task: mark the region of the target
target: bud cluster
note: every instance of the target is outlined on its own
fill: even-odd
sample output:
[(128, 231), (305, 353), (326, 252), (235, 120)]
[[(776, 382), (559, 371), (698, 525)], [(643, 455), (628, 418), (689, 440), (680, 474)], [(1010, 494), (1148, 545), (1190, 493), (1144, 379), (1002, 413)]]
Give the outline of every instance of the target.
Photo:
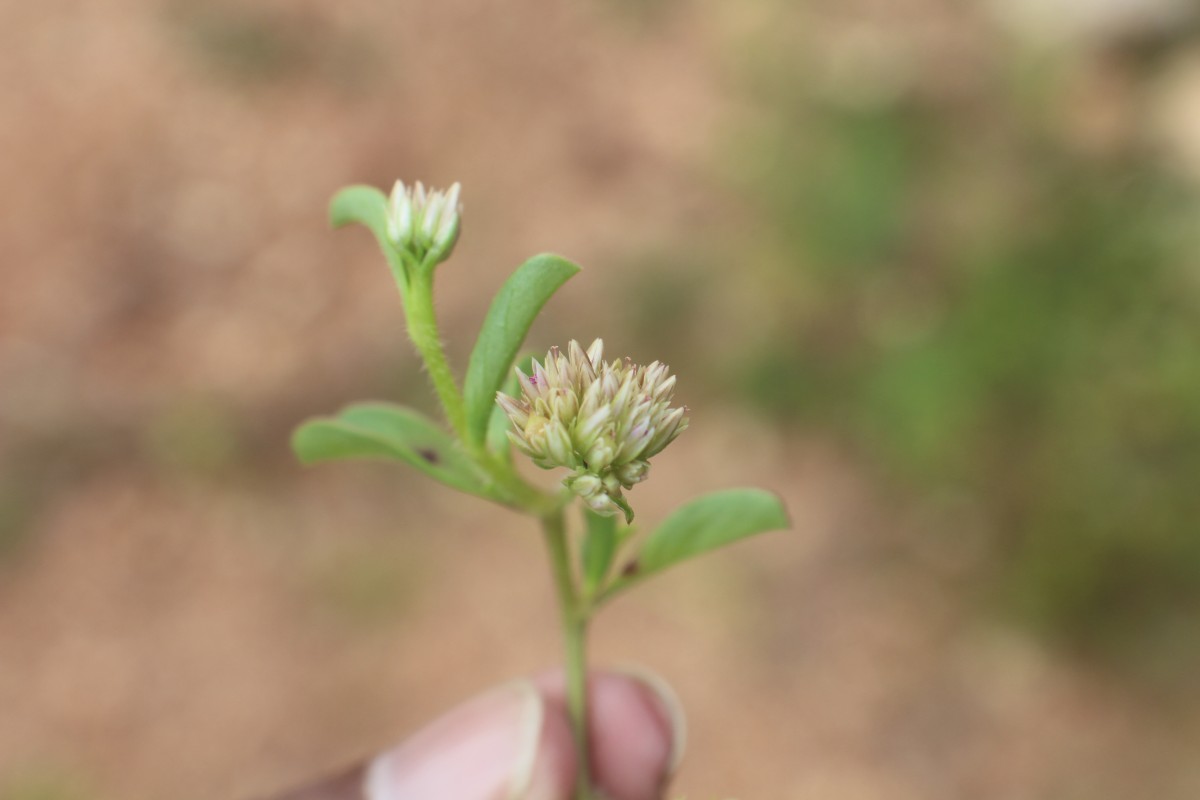
[(630, 513), (621, 491), (647, 478), (650, 459), (687, 428), (686, 407), (671, 407), (676, 380), (658, 360), (647, 366), (635, 365), (628, 359), (603, 362), (603, 341), (597, 338), (586, 352), (572, 339), (565, 355), (556, 347), (551, 348), (543, 364), (533, 361), (532, 376), (517, 370), (522, 395), (517, 399), (498, 392), (497, 401), (515, 427), (507, 433), (513, 444), (542, 468), (566, 467), (572, 471), (563, 483), (597, 512), (610, 515), (620, 510)]
[(461, 207), (459, 203), (460, 183), (454, 183), (448, 191), (433, 190), (427, 191), (419, 180), (413, 187), (406, 187), (402, 181), (396, 181), (389, 199), (387, 226), (388, 237), (399, 248), (412, 254), (419, 263), (429, 258), (436, 264), (448, 257), (457, 240), (460, 228)]

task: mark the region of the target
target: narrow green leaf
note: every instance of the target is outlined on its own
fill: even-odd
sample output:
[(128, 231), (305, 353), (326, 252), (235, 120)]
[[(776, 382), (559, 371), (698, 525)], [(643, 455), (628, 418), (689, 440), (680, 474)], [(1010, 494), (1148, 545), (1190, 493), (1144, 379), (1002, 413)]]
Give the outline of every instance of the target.
[(497, 293), (487, 314), (468, 364), (464, 387), (468, 434), (474, 443), (484, 441), (496, 394), (508, 374), (519, 348), (538, 313), (556, 290), (579, 270), (578, 266), (556, 255), (542, 254), (533, 257), (519, 267)]
[(355, 185), (341, 189), (331, 200), (329, 211), (331, 225), (336, 228), (352, 223), (362, 224), (373, 233), (402, 291), (407, 287), (407, 273), (400, 253), (390, 240), (387, 233), (388, 203), (387, 197), (379, 190), (374, 187), (363, 185)]
[(611, 566), (617, 545), (617, 520), (615, 516), (602, 516), (585, 508), (584, 513), (587, 527), (582, 547), (581, 558), (585, 594), (591, 596), (602, 586)]
[(642, 546), (633, 578), (640, 578), (714, 549), (758, 533), (788, 528), (789, 524), (785, 508), (775, 494), (759, 489), (731, 489), (712, 493), (687, 503), (676, 510), (648, 536)]
[(313, 419), (301, 425), (292, 436), (293, 449), (304, 464), (356, 458), (379, 458), (403, 461), (444, 484), (468, 493), (491, 499), (499, 499), (472, 461), (460, 451), (454, 439), (434, 422), (412, 410), (388, 404), (374, 403), (350, 406), (333, 417)]

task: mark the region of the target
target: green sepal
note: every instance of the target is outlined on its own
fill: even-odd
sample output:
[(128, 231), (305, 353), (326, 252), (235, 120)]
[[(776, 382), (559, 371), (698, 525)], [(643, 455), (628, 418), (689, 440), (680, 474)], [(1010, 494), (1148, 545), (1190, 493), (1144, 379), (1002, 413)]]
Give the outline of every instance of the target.
[(635, 515), (633, 508), (623, 496), (611, 497), (612, 502), (620, 508), (624, 515), (626, 524), (632, 523)]

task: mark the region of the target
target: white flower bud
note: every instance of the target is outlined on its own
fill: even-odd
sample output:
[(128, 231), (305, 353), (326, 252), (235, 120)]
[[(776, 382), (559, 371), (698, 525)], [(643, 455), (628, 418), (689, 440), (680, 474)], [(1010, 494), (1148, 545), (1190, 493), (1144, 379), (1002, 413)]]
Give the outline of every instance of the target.
[(575, 493), (581, 497), (588, 498), (603, 490), (603, 485), (601, 479), (594, 475), (586, 473), (567, 480), (567, 486)]
[(642, 388), (647, 391), (652, 391), (667, 372), (667, 366), (656, 360), (642, 370), (641, 379)]
[(630, 432), (622, 441), (615, 461), (622, 463), (638, 458), (650, 442), (655, 434), (655, 428), (647, 422), (641, 422), (633, 428)]
[(537, 451), (532, 447), (526, 437), (519, 431), (511, 431), (505, 431), (508, 438), (519, 450), (532, 458), (539, 455)]
[(591, 447), (604, 424), (608, 422), (611, 415), (611, 407), (606, 405), (601, 407), (590, 416), (582, 419), (577, 423), (575, 438), (582, 450), (587, 451)]
[(531, 381), (537, 388), (538, 392), (542, 397), (547, 395), (550, 385), (550, 377), (542, 364), (533, 359)]
[(438, 229), (435, 233), (431, 251), (440, 260), (444, 260), (452, 250), (457, 241), (461, 225), (458, 212), (451, 214), (447, 211), (443, 216)]
[(393, 243), (400, 247), (406, 247), (412, 239), (413, 227), (413, 211), (409, 193), (402, 181), (395, 182), (389, 201), (389, 213), (387, 223), (388, 234)]
[(590, 470), (601, 471), (607, 469), (611, 464), (616, 454), (612, 443), (606, 437), (602, 437), (593, 443), (592, 447), (588, 450), (585, 458)]
[(520, 429), (524, 427), (529, 419), (529, 413), (521, 407), (519, 403), (501, 392), (497, 392), (497, 402), (516, 428)]
[(658, 400), (669, 399), (673, 391), (677, 378), (673, 375), (668, 378), (660, 382), (652, 390), (652, 396), (654, 400)]
[(586, 354), (594, 369), (599, 370), (603, 362), (603, 355), (604, 345), (602, 339), (597, 337), (589, 347)]
[(445, 198), (438, 192), (434, 192), (425, 206), (422, 210), (420, 225), (420, 235), (422, 243), (427, 246), (432, 243), (434, 234), (437, 229), (444, 206)]
[(607, 406), (603, 398), (602, 391), (602, 385), (600, 381), (594, 381), (584, 392), (579, 412), (580, 416), (589, 417), (601, 408), (602, 404)]
[(570, 436), (565, 426), (559, 419), (553, 418), (546, 426), (545, 430), (547, 455), (556, 463), (565, 466), (575, 466), (578, 460), (574, 452)]
[(629, 488), (642, 481), (648, 476), (649, 466), (648, 462), (641, 460), (636, 460), (625, 464), (617, 469), (616, 475), (620, 482), (625, 488)]
[(445, 193), (434, 190), (427, 192), (419, 181), (410, 189), (398, 180), (394, 186), (388, 203), (387, 236), (398, 248), (406, 251), (418, 263), (439, 263), (448, 257), (456, 242), (460, 226), (461, 207), (459, 203), (460, 184), (456, 183)]
[(547, 452), (546, 435), (547, 418), (534, 412), (526, 424), (522, 434), (535, 456), (545, 457)]
[(620, 507), (606, 494), (602, 492), (585, 498), (585, 502), (592, 511), (603, 516), (613, 516), (620, 512)]
[(602, 370), (602, 375), (600, 379), (602, 393), (609, 398), (614, 398), (620, 388), (621, 384), (620, 380), (617, 376), (615, 370), (611, 368)]
[(567, 420), (575, 419), (578, 409), (579, 402), (577, 394), (566, 389), (561, 388), (556, 391), (551, 400), (551, 404), (552, 413), (560, 419)]
[(648, 458), (659, 452), (686, 428), (687, 420), (683, 418), (686, 408), (677, 408), (668, 414), (662, 421), (661, 426), (643, 451), (643, 457)]
[(539, 393), (532, 378), (528, 376), (517, 366), (515, 370), (519, 385), (526, 398), (535, 398)]
[(612, 399), (612, 405), (619, 408), (627, 408), (634, 391), (634, 375), (632, 371), (628, 371), (625, 375), (620, 387)]

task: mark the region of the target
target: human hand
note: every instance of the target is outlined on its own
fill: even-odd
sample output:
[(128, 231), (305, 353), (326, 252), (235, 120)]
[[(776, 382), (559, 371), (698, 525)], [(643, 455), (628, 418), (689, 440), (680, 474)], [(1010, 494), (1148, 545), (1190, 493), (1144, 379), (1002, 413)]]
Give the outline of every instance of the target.
[[(272, 800), (571, 800), (578, 765), (565, 704), (562, 674), (558, 672), (499, 686), (460, 705), (382, 755), (335, 778), (278, 796)], [(593, 781), (609, 800), (660, 800), (682, 756), (685, 737), (682, 710), (671, 689), (660, 679), (644, 674), (598, 672), (589, 677), (591, 762)]]

